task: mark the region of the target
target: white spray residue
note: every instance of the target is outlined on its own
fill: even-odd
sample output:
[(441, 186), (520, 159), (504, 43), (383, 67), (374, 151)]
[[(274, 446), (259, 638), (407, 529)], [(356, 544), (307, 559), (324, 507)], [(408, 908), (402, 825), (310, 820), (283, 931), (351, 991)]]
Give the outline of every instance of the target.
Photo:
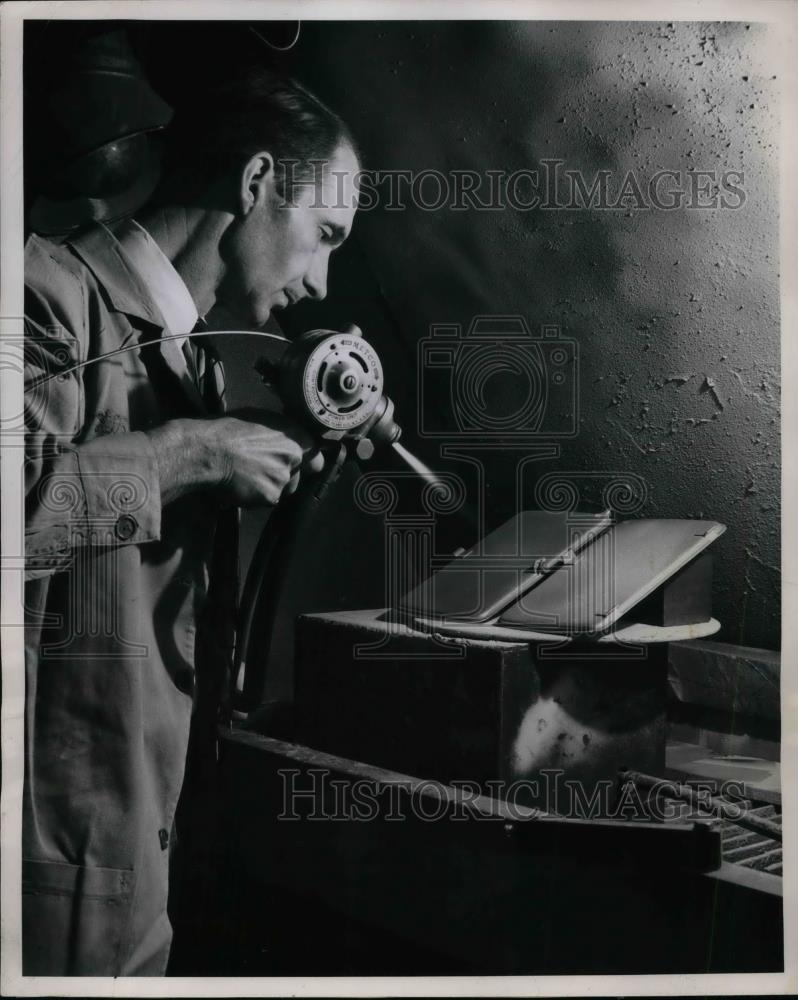
[(423, 477), (443, 489), (444, 485), (438, 478), (435, 473), (416, 457), (399, 443), (395, 442), (392, 446), (396, 452), (414, 472)]

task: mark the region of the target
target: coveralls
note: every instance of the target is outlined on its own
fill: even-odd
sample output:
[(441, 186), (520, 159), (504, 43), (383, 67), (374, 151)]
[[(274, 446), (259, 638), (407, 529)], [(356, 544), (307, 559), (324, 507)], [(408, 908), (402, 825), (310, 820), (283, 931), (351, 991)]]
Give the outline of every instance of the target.
[[(165, 970), (172, 933), (166, 910), (170, 834), (183, 778), (195, 687), (195, 643), (207, 608), (210, 570), (219, 515), (218, 503), (210, 494), (194, 493), (162, 506), (156, 458), (147, 430), (175, 417), (204, 417), (221, 411), (223, 388), (218, 357), (198, 346), (185, 351), (164, 336), (189, 331), (197, 316), (185, 285), (147, 232), (130, 219), (113, 230), (100, 225), (60, 246), (32, 235), (26, 242), (26, 698), (23, 827), (23, 973), (49, 975), (160, 975)], [(200, 641), (207, 660), (226, 661), (233, 634), (208, 630)], [(72, 371), (75, 364), (133, 344), (141, 346)], [(235, 600), (232, 584), (216, 601)]]

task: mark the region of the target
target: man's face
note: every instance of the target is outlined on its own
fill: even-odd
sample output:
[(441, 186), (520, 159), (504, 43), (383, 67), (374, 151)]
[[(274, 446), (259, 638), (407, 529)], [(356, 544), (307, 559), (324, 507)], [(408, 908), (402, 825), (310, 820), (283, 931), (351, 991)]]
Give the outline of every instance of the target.
[(226, 270), (217, 297), (229, 310), (249, 325), (262, 328), (274, 309), (281, 309), (303, 298), (323, 299), (326, 294), (329, 256), (349, 235), (357, 205), (356, 176), (360, 166), (349, 145), (341, 145), (330, 159), (306, 183), (296, 182), (292, 193), (284, 198), (277, 189), (274, 169), (250, 185), (253, 201), (246, 212), (231, 225), (222, 241), (221, 250)]

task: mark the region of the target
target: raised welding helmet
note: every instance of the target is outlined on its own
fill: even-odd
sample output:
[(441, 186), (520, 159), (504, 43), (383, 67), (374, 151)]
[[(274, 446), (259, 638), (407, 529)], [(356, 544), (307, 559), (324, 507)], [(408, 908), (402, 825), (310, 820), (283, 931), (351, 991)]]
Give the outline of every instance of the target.
[(125, 27), (66, 25), (51, 22), (25, 39), (25, 83), (26, 187), (32, 194), (27, 213), (28, 229), (47, 236), (65, 235), (95, 221), (112, 221), (132, 214), (148, 200), (160, 179), (161, 146), (158, 134), (172, 118), (172, 109), (152, 88), (132, 47)]

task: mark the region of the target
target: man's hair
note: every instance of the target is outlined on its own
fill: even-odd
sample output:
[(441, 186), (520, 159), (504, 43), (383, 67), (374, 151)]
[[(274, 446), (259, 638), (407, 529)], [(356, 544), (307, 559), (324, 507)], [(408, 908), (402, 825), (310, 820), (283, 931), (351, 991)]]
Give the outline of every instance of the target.
[(292, 198), (292, 183), (318, 176), (318, 162), (330, 159), (341, 144), (350, 145), (359, 161), (359, 152), (349, 128), (340, 117), (296, 81), (277, 75), (262, 67), (249, 67), (233, 78), (202, 92), (189, 107), (178, 108), (165, 136), (164, 177), (155, 201), (190, 200), (202, 194), (214, 183), (245, 163), (251, 156), (260, 151), (269, 151), (274, 159), (279, 194), (288, 200)]

